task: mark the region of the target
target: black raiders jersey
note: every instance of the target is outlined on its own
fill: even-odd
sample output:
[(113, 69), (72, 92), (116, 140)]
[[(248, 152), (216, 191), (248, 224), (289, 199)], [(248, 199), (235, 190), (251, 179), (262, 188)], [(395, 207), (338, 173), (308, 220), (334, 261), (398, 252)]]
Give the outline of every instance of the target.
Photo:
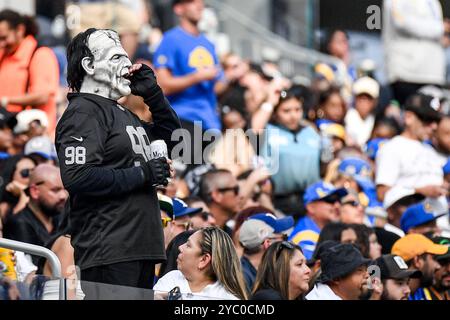
[(161, 261), (165, 259), (164, 240), (158, 201), (155, 189), (145, 184), (143, 172), (140, 166), (150, 160), (150, 139), (164, 139), (168, 145), (169, 153), (175, 142), (170, 141), (172, 132), (181, 127), (179, 119), (167, 101), (151, 108), (153, 121), (152, 125), (147, 126), (134, 114), (114, 101), (94, 94), (82, 93), (69, 93), (69, 105), (59, 122), (56, 131), (56, 147), (60, 164), (62, 180), (69, 193), (71, 239), (75, 252), (75, 262), (81, 269), (127, 261), (144, 260)]

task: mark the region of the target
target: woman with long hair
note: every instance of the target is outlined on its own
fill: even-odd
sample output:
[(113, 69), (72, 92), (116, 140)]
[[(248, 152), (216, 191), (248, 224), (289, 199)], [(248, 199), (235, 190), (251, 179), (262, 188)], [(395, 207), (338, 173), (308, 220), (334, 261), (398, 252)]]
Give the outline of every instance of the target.
[(310, 275), (311, 271), (307, 265), (306, 260), (300, 247), (287, 241), (273, 243), (264, 254), (257, 275), (254, 286), (252, 300), (302, 300), (304, 295), (308, 292), (309, 288)]
[[(266, 166), (274, 173), (270, 179), (273, 186), (273, 202), (275, 207), (287, 215), (292, 215), (297, 218), (304, 215), (304, 207), (302, 201), (304, 192), (308, 186), (320, 179), (321, 141), (320, 136), (313, 126), (303, 119), (303, 89), (297, 85), (278, 94), (278, 98), (272, 108), (262, 107), (254, 117), (253, 129), (264, 128), (263, 135), (263, 144), (260, 152), (265, 161)], [(259, 118), (258, 123), (255, 118)]]
[[(161, 292), (163, 297), (167, 292), (176, 292), (183, 295), (183, 299), (194, 299), (198, 300), (209, 299), (236, 300), (240, 299), (245, 300), (247, 296), (239, 259), (230, 236), (220, 229), (215, 227), (207, 227), (199, 230), (189, 237), (188, 241), (179, 247), (180, 253), (177, 260), (178, 266), (178, 270), (172, 271), (163, 276), (156, 284), (153, 289), (158, 293)], [(169, 293), (169, 299), (173, 296)]]
[(28, 186), (30, 173), (36, 167), (36, 162), (30, 157), (22, 155), (16, 155), (5, 160), (0, 169), (1, 173), (0, 178), (0, 218), (6, 221), (10, 215), (15, 214), (24, 209), (28, 201), (28, 197), (25, 192), (25, 190)]

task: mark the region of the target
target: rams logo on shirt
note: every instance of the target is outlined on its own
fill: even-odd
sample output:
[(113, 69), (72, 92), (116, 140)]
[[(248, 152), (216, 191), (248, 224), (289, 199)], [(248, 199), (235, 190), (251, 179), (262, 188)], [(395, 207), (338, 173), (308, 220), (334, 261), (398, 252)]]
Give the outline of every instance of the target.
[(214, 59), (212, 55), (205, 47), (199, 46), (200, 47), (196, 47), (190, 54), (189, 57), (189, 61), (188, 63), (190, 67), (197, 69), (199, 69), (207, 67), (213, 67), (215, 64)]

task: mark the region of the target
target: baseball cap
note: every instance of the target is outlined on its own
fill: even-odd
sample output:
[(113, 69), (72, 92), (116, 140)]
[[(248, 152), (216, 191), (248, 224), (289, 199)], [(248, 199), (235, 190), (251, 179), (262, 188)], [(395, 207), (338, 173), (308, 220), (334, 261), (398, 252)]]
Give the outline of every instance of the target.
[(48, 119), (46, 114), (44, 111), (36, 109), (31, 109), (29, 110), (25, 110), (20, 112), (16, 115), (17, 123), (13, 130), (14, 134), (20, 134), (29, 131), (31, 122), (38, 120), (41, 124), (44, 127), (48, 127)]
[(26, 144), (24, 148), (24, 154), (29, 155), (36, 154), (48, 160), (56, 159), (57, 157), (55, 146), (49, 138), (45, 136), (38, 136), (29, 140)]
[(200, 208), (191, 208), (182, 200), (178, 198), (174, 198), (172, 199), (173, 205), (173, 214), (175, 219), (188, 215), (195, 214), (200, 212), (203, 210)]
[(435, 98), (431, 96), (423, 94), (415, 94), (410, 96), (405, 103), (405, 110), (410, 111), (417, 115), (422, 121), (433, 122), (437, 122), (442, 118), (442, 114), (438, 111), (440, 106), (440, 102), (439, 98)]
[(386, 192), (385, 197), (383, 203), (383, 208), (388, 209), (401, 201), (405, 201), (410, 199), (412, 200), (416, 200), (417, 203), (425, 198), (423, 195), (415, 193), (415, 192), (412, 188), (393, 187)]
[(355, 82), (353, 86), (353, 92), (355, 96), (361, 95), (362, 94), (366, 94), (370, 96), (374, 99), (376, 99), (379, 97), (380, 87), (377, 81), (369, 77), (362, 77)]
[(444, 245), (448, 247), (448, 248), (447, 252), (442, 255), (439, 255), (434, 258), (438, 261), (450, 259), (450, 238), (444, 237), (439, 237), (441, 236), (432, 238), (432, 240), (435, 244)]
[(295, 222), (292, 216), (288, 216), (283, 218), (278, 218), (273, 215), (274, 214), (268, 213), (260, 213), (262, 214), (257, 214), (249, 217), (249, 219), (253, 219), (262, 221), (266, 223), (268, 225), (273, 228), (275, 234), (276, 233), (282, 233), (288, 230), (294, 226)]
[(167, 196), (160, 193), (158, 193), (158, 198), (160, 209), (164, 211), (170, 215), (172, 218), (173, 216), (173, 202), (171, 198)]
[(12, 113), (9, 112), (5, 109), (0, 107), (0, 129), (7, 127), (11, 129), (11, 130), (16, 126), (17, 122), (16, 116)]
[(333, 137), (338, 138), (344, 141), (346, 140), (346, 135), (345, 128), (341, 124), (333, 123), (328, 123), (330, 124), (323, 125), (321, 129), (322, 133), (327, 136), (329, 137)]
[(388, 216), (386, 211), (380, 204), (374, 203), (373, 205), (369, 204), (369, 205), (365, 210), (365, 214), (368, 216), (372, 217), (376, 217), (384, 219), (387, 219)]
[(387, 279), (396, 279), (398, 280), (408, 278), (419, 278), (422, 276), (422, 272), (418, 270), (414, 269), (409, 270), (408, 266), (402, 257), (397, 255), (387, 254), (389, 255), (384, 255), (375, 260), (375, 264), (380, 268), (381, 278), (382, 280)]
[(313, 184), (308, 187), (305, 192), (304, 197), (304, 204), (306, 205), (312, 202), (336, 198), (334, 199), (339, 200), (348, 194), (347, 190), (345, 188), (341, 188), (337, 189), (332, 184), (322, 181)]
[(274, 233), (274, 229), (264, 221), (257, 219), (247, 219), (242, 225), (239, 232), (239, 240), (241, 244), (244, 248), (251, 249), (257, 248), (259, 246), (263, 243), (265, 239), (269, 238)]
[(385, 138), (376, 138), (368, 141), (365, 148), (365, 152), (370, 159), (375, 160), (379, 150), (389, 139)]
[(448, 252), (448, 246), (432, 243), (434, 242), (421, 234), (408, 234), (395, 242), (392, 248), (391, 253), (395, 255), (401, 256), (405, 261), (409, 261), (415, 257), (426, 253), (434, 255), (442, 255)]
[(320, 255), (322, 272), (318, 280), (323, 283), (345, 276), (351, 273), (359, 267), (363, 265), (368, 265), (372, 260), (364, 258), (359, 250), (353, 244), (337, 244), (339, 245), (332, 246), (327, 249)]
[(338, 172), (339, 172), (345, 175), (351, 176), (363, 190), (375, 189), (375, 185), (371, 179), (372, 169), (371, 165), (366, 161), (362, 159), (353, 157), (349, 157), (341, 161), (338, 167)]
[(442, 213), (439, 214), (434, 212), (433, 208), (430, 203), (426, 202), (421, 202), (421, 203), (410, 206), (406, 209), (401, 218), (400, 222), (402, 230), (406, 233), (412, 228), (435, 220), (446, 214)]

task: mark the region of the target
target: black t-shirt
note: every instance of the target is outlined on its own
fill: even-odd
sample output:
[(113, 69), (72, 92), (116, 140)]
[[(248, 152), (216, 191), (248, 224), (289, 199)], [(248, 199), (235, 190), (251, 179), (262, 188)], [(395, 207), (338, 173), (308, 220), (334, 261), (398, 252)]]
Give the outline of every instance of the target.
[(174, 144), (169, 140), (173, 130), (180, 128), (179, 120), (167, 101), (151, 108), (154, 123), (146, 127), (135, 114), (121, 106), (117, 102), (94, 94), (73, 93), (68, 95), (69, 105), (58, 124), (56, 132), (56, 147), (61, 168), (61, 174), (64, 185), (70, 195), (70, 225), (71, 241), (75, 251), (75, 262), (81, 269), (127, 261), (146, 260), (160, 261), (165, 260), (164, 241), (158, 201), (155, 189), (145, 184), (143, 172), (140, 166), (150, 160), (150, 137), (165, 140), (170, 151)]
[[(45, 246), (57, 229), (58, 223), (58, 217), (52, 218), (53, 229), (51, 233), (48, 232), (46, 228), (42, 223), (35, 215), (28, 206), (16, 214), (11, 216), (7, 221), (4, 227), (4, 234), (5, 238), (41, 246)], [(37, 264), (39, 257), (32, 255), (33, 264)]]

